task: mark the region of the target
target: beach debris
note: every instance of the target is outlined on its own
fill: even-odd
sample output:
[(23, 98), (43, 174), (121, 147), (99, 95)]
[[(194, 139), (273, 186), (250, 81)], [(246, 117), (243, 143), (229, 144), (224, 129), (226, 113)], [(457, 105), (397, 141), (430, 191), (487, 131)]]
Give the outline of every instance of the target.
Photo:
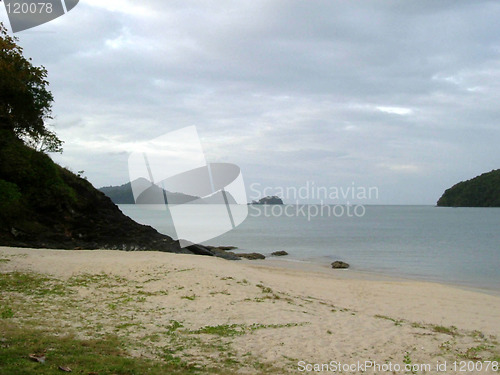
[(350, 265), (348, 263), (341, 261), (334, 261), (331, 265), (333, 269), (345, 269), (349, 268)]
[(72, 369), (66, 366), (59, 366), (58, 369), (65, 372), (72, 372)]
[(45, 355), (41, 354), (29, 354), (29, 359), (31, 359), (33, 361), (40, 363), (45, 363), (46, 358)]
[(276, 251), (271, 254), (273, 256), (285, 256), (289, 254), (285, 251)]
[(237, 256), (245, 258), (250, 260), (265, 259), (265, 257), (263, 254), (252, 252), (254, 253), (236, 253)]

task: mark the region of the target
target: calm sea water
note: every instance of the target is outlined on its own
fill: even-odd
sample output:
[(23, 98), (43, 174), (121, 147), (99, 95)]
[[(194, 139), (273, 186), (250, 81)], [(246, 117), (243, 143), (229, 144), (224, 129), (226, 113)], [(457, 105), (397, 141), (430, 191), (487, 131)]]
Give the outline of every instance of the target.
[[(299, 261), (327, 264), (334, 260), (345, 260), (354, 269), (410, 278), (444, 282), (500, 291), (500, 208), (447, 208), (428, 206), (366, 206), (364, 216), (341, 217), (325, 214), (309, 218), (296, 210), (297, 206), (290, 207), (287, 215), (282, 207), (271, 212), (269, 206), (251, 206), (246, 220), (233, 230), (205, 243), (213, 245), (234, 245), (245, 251), (255, 251), (268, 255), (275, 250), (286, 250), (289, 254), (288, 259)], [(175, 230), (169, 217), (164, 211), (153, 211), (132, 205), (119, 205), (123, 212), (139, 222), (151, 225), (161, 232), (170, 235), (175, 235)], [(311, 206), (305, 206), (306, 213)]]

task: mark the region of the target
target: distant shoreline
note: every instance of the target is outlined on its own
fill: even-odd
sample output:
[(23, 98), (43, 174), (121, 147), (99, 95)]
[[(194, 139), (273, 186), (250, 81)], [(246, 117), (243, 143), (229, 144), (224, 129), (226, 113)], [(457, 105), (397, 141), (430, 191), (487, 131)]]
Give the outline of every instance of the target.
[(426, 276), (416, 276), (395, 273), (391, 273), (381, 270), (358, 269), (354, 266), (344, 270), (335, 270), (331, 268), (330, 264), (284, 257), (269, 257), (263, 260), (248, 260), (242, 259), (241, 263), (258, 266), (273, 268), (281, 268), (305, 272), (317, 272), (337, 277), (343, 279), (354, 279), (370, 281), (389, 281), (396, 282), (400, 281), (407, 282), (422, 282), (453, 287), (474, 292), (483, 293), (494, 296), (500, 296), (500, 286), (498, 289), (490, 287), (481, 287), (463, 282), (454, 282), (429, 278)]

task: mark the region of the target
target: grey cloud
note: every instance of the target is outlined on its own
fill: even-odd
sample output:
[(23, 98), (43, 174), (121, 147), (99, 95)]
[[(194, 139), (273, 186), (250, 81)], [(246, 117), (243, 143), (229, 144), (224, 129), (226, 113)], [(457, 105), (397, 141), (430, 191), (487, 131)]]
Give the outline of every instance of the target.
[(247, 184), (257, 180), (274, 186), (312, 179), (324, 184), (356, 181), (381, 187), (381, 203), (435, 203), (443, 189), (456, 182), (499, 166), (500, 156), (498, 149), (500, 82), (500, 3), (493, 1), (313, 1), (277, 0), (239, 1), (150, 1), (141, 3), (123, 2), (123, 9), (89, 0), (80, 2), (69, 14), (30, 33), (21, 34), (21, 44), (36, 63), (46, 65), (56, 102), (54, 109), (56, 130), (66, 141), (65, 154), (55, 158), (76, 170), (84, 169), (91, 182), (99, 186), (126, 182), (126, 144), (135, 140), (145, 140), (188, 125), (197, 125), (209, 160), (233, 162), (241, 166)]

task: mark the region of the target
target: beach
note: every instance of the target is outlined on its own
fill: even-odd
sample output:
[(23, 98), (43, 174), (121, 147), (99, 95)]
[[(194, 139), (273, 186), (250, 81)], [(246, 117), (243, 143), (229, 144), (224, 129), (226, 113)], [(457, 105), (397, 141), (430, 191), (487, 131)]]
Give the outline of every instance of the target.
[(13, 314), (7, 318), (13, 325), (35, 327), (59, 335), (73, 334), (82, 340), (112, 334), (125, 338), (128, 356), (162, 360), (166, 354), (184, 363), (222, 373), (337, 373), (429, 373), (469, 373), (496, 374), (498, 370), (488, 361), (500, 361), (500, 297), (491, 293), (429, 282), (371, 276), (347, 270), (282, 268), (272, 262), (228, 261), (219, 258), (154, 252), (131, 252), (100, 250), (55, 250), (0, 247), (0, 276), (30, 274), (44, 279), (36, 285), (45, 291), (8, 289), (1, 292), (2, 306), (11, 306)]

